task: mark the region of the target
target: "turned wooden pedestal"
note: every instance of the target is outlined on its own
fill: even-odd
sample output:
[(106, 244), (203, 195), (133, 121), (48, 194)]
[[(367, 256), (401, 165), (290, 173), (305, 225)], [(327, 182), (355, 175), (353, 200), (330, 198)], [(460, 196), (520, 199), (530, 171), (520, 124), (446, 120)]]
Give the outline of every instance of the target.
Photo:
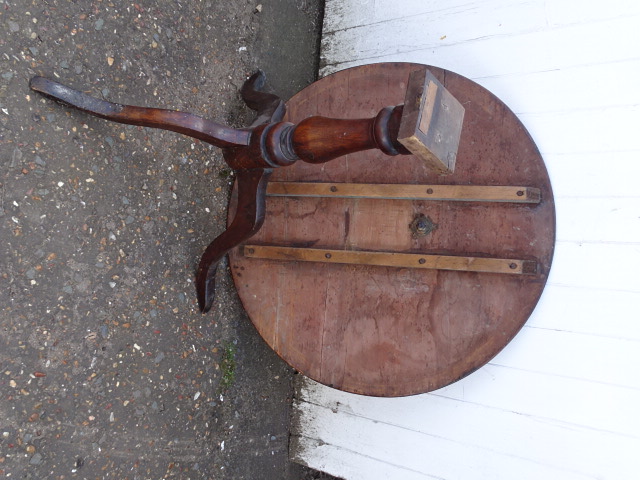
[[(350, 154), (319, 166), (301, 162), (274, 171), (268, 191), (265, 223), (249, 242), (252, 246), (237, 248), (230, 253), (230, 266), (242, 303), (261, 336), (290, 366), (319, 382), (346, 391), (373, 396), (401, 396), (431, 391), (460, 379), (488, 362), (516, 335), (533, 310), (543, 290), (552, 259), (555, 233), (554, 201), (548, 175), (538, 149), (519, 120), (499, 99), (477, 84), (455, 73), (430, 67), (431, 72), (466, 109), (454, 174), (439, 176), (414, 156), (389, 157), (376, 149)], [(296, 123), (312, 115), (340, 118), (367, 118), (375, 115), (381, 107), (403, 103), (410, 72), (418, 66), (405, 63), (384, 63), (344, 70), (312, 84), (288, 101), (286, 121)], [(345, 183), (409, 185), (432, 191), (425, 196), (370, 195), (338, 196)], [(516, 186), (506, 198), (441, 197), (439, 187), (452, 185), (489, 187)], [(310, 196), (280, 196), (284, 187), (278, 182), (323, 182), (328, 192)], [(385, 266), (352, 260), (363, 253), (404, 254), (402, 262)], [(256, 258), (256, 251), (265, 246), (293, 248), (296, 254), (279, 253), (278, 259)], [(469, 265), (486, 263), (487, 259), (506, 260), (505, 270), (474, 271)], [(420, 219), (428, 219), (430, 228), (421, 231)], [(447, 257), (463, 268), (449, 269)], [(331, 261), (346, 254), (347, 263)], [(316, 261), (300, 255), (318, 254)], [(235, 212), (232, 198), (230, 216)]]

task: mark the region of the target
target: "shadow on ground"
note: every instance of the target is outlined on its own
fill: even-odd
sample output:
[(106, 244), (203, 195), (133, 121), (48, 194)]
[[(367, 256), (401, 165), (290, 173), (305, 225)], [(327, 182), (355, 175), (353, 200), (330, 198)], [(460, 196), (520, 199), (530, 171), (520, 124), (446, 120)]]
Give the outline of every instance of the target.
[(203, 317), (196, 308), (193, 270), (205, 246), (224, 227), (228, 194), (233, 178), (217, 149), (174, 133), (110, 123), (61, 106), (28, 91), (28, 80), (35, 74), (46, 76), (110, 101), (188, 111), (238, 126), (247, 125), (253, 116), (239, 101), (238, 87), (257, 66), (266, 70), (272, 89), (286, 99), (315, 79), (322, 0), (130, 1), (7, 0), (0, 2), (0, 24), (5, 33), (0, 41), (0, 475), (16, 478), (215, 479), (305, 479), (330, 477), (288, 462), (288, 425), (293, 373), (260, 339), (240, 306), (228, 272), (222, 268), (215, 311)]

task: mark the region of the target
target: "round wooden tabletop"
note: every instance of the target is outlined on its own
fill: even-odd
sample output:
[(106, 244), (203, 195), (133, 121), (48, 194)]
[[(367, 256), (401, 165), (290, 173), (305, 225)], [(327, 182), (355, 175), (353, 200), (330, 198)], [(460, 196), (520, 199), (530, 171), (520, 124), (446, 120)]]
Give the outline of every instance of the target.
[[(551, 265), (555, 236), (555, 216), (553, 196), (546, 168), (536, 145), (515, 115), (499, 99), (473, 81), (449, 71), (427, 67), (462, 104), (466, 111), (454, 174), (440, 176), (428, 170), (420, 160), (412, 156), (389, 157), (377, 150), (351, 154), (322, 165), (299, 163), (275, 171), (270, 181), (285, 181), (504, 186), (524, 186), (540, 189), (541, 200), (538, 204), (348, 198), (268, 197), (265, 224), (250, 243), (358, 251), (374, 251), (523, 259), (537, 262), (537, 273), (529, 275), (270, 260), (243, 257), (241, 248), (230, 253), (230, 266), (241, 301), (261, 336), (292, 367), (320, 383), (346, 391), (373, 396), (399, 396), (428, 392), (454, 382), (489, 362), (517, 333), (529, 317), (542, 293)], [(403, 104), (409, 73), (420, 65), (405, 63), (382, 63), (348, 69), (318, 80), (287, 102), (287, 121), (296, 122), (315, 114), (336, 118), (371, 118), (383, 107)], [(426, 236), (416, 236), (409, 225), (420, 214), (428, 216), (438, 227)]]

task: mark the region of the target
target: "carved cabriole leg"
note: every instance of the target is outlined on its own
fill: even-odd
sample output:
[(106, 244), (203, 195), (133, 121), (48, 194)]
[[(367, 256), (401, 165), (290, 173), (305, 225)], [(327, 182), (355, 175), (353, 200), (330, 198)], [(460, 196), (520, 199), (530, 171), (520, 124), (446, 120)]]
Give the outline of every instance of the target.
[(196, 275), (196, 285), (199, 307), (203, 313), (209, 312), (213, 304), (215, 293), (215, 276), (218, 264), (228, 251), (252, 237), (260, 228), (264, 220), (267, 182), (272, 170), (268, 169), (253, 169), (251, 170), (239, 170), (237, 176), (238, 198), (238, 205), (236, 213), (231, 225), (208, 246), (201, 258)]
[(389, 155), (409, 154), (405, 147), (396, 140), (404, 106), (384, 107), (375, 117), (366, 119), (334, 119), (323, 117), (308, 117), (296, 125), (281, 121), (286, 111), (285, 103), (275, 95), (260, 91), (265, 82), (264, 72), (258, 71), (245, 82), (240, 92), (246, 104), (257, 112), (257, 118), (248, 129), (234, 129), (188, 113), (118, 104), (100, 100), (43, 77), (34, 77), (29, 84), (32, 89), (56, 100), (96, 116), (121, 123), (171, 130), (196, 138), (221, 148), (226, 162), (237, 174), (239, 194), (237, 214), (229, 228), (209, 244), (200, 261), (196, 276), (196, 287), (199, 305), (204, 314), (213, 305), (217, 264), (227, 252), (248, 239), (259, 230), (264, 219), (266, 183), (273, 168), (288, 166), (299, 160), (311, 163), (323, 163), (350, 153), (377, 148)]
[[(212, 307), (215, 297), (215, 278), (217, 266), (228, 251), (249, 239), (260, 229), (264, 220), (267, 182), (273, 167), (282, 166), (269, 160), (273, 156), (281, 156), (279, 138), (288, 125), (280, 121), (286, 112), (285, 103), (275, 95), (260, 91), (265, 83), (265, 74), (261, 71), (256, 71), (243, 85), (239, 93), (247, 105), (258, 114), (251, 126), (251, 134), (247, 147), (223, 149), (225, 161), (237, 172), (238, 205), (234, 219), (227, 229), (210, 243), (201, 258), (196, 274), (196, 286), (198, 303), (202, 313), (208, 312)], [(291, 164), (294, 160), (285, 159), (283, 165)]]
[(271, 122), (277, 122), (283, 119), (286, 112), (286, 105), (278, 96), (261, 91), (265, 84), (266, 77), (262, 71), (259, 70), (246, 80), (241, 88), (240, 93), (243, 100), (248, 107), (257, 112), (257, 116), (251, 126), (256, 126)]
[(132, 106), (113, 103), (95, 98), (54, 81), (41, 77), (36, 76), (31, 79), (30, 88), (55, 100), (95, 116), (120, 123), (169, 130), (193, 137), (221, 148), (239, 147), (248, 145), (251, 131), (231, 128), (189, 113), (163, 109)]

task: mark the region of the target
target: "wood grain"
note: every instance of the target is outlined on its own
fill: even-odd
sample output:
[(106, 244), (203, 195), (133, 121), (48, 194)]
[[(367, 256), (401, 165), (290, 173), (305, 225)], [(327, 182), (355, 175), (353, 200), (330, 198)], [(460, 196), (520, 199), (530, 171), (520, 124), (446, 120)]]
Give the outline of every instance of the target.
[(398, 141), (415, 155), (423, 158), (429, 167), (440, 173), (448, 174), (454, 171), (461, 130), (464, 116), (464, 108), (426, 68), (420, 68), (410, 73), (405, 98), (403, 111), (398, 133)]
[(413, 254), (404, 253), (302, 248), (280, 246), (252, 245), (245, 245), (242, 249), (243, 255), (248, 258), (276, 260), (292, 262), (313, 262), (339, 264), (381, 266), (401, 268), (410, 268), (477, 272), (522, 275), (531, 275), (537, 273), (537, 263), (533, 260), (506, 259), (479, 257)]
[(266, 195), (275, 196), (331, 197), (340, 198), (371, 198), (417, 200), (434, 200), (488, 202), (540, 203), (540, 190), (536, 188), (520, 186), (489, 186), (467, 185), (419, 185), (397, 184), (372, 184), (338, 183), (290, 182), (269, 182)]
[[(524, 324), (542, 292), (550, 268), (555, 232), (553, 196), (542, 158), (523, 126), (504, 104), (480, 86), (451, 72), (429, 68), (439, 81), (465, 105), (465, 116), (455, 174), (442, 177), (432, 172), (415, 156), (393, 158), (376, 151), (353, 153), (322, 165), (299, 164), (274, 171), (272, 181), (304, 182), (438, 185), (527, 186), (541, 191), (538, 204), (457, 201), (399, 200), (356, 198), (268, 197), (266, 223), (250, 243), (260, 245), (271, 244), (320, 249), (367, 250), (414, 254), (531, 259), (539, 261), (537, 275), (504, 275), (454, 271), (248, 259), (235, 251), (229, 259), (241, 300), (256, 327), (275, 351), (296, 369), (320, 382), (347, 391), (377, 396), (406, 395), (434, 390), (467, 375), (497, 354)], [(376, 114), (382, 106), (403, 103), (409, 73), (417, 65), (398, 63), (358, 67), (324, 78), (302, 91), (288, 103), (288, 121), (296, 122), (311, 116), (366, 118)], [(439, 228), (425, 237), (414, 237), (409, 226), (417, 214), (427, 214)]]

